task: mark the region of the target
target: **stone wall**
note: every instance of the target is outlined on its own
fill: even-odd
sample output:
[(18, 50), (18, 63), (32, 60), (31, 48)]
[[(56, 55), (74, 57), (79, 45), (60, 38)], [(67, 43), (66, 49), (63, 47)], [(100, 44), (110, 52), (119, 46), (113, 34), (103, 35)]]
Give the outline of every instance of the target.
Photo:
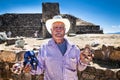
[[(68, 18), (70, 21), (70, 25), (71, 23), (70, 29), (68, 33), (69, 35), (69, 33), (82, 34), (88, 34), (92, 33), (95, 34), (93, 33), (98, 34), (96, 33), (101, 34), (103, 33), (103, 30), (101, 30), (99, 25), (96, 25), (82, 20), (72, 15), (67, 14), (63, 14), (61, 15), (65, 18)], [(78, 22), (82, 24), (77, 25), (76, 23)]]
[[(51, 36), (46, 29), (45, 24), (46, 20), (50, 19), (51, 18), (55, 15), (61, 15), (65, 18), (68, 18), (70, 21), (71, 26), (69, 31), (68, 34), (71, 33), (79, 34), (94, 33), (103, 33), (103, 30), (100, 30), (100, 26), (99, 25), (95, 25), (91, 23), (84, 21), (72, 15), (68, 14), (60, 14), (59, 3), (42, 3), (42, 14), (6, 14), (0, 15), (0, 31), (7, 31), (5, 32), (11, 31), (12, 33), (12, 37), (19, 36), (32, 37), (34, 36), (34, 32), (37, 31), (38, 31), (39, 37), (41, 37), (46, 38), (51, 37)], [(80, 24), (78, 25), (75, 23), (79, 22)]]
[(45, 23), (46, 21), (46, 20), (50, 19), (55, 15), (59, 15), (60, 14), (59, 3), (42, 3), (42, 19)]
[[(110, 69), (106, 69), (106, 70), (101, 69), (89, 66), (83, 71), (78, 71), (78, 77), (79, 79), (77, 80), (120, 80), (120, 70), (114, 71)], [(19, 75), (13, 74), (10, 69), (12, 67), (13, 63), (1, 63), (0, 61), (0, 80), (24, 80), (22, 79), (26, 80), (30, 80), (32, 77), (32, 80), (43, 80), (43, 76), (45, 76), (43, 74), (39, 76), (40, 75), (32, 76), (31, 75), (27, 73), (23, 73)]]
[[(97, 59), (96, 55), (95, 58), (93, 61), (93, 63), (88, 66), (84, 71), (78, 71), (78, 74), (79, 80), (120, 80), (120, 63), (117, 59), (117, 61), (115, 60), (109, 61), (108, 58), (105, 58), (104, 60), (104, 56), (101, 56), (101, 59), (98, 59), (97, 61), (96, 57)], [(13, 74), (11, 71), (12, 65), (15, 64), (16, 60), (17, 62), (19, 61), (23, 61), (23, 56), (25, 52), (23, 51), (20, 52), (16, 54), (14, 51), (6, 51), (2, 50), (1, 52), (0, 50), (0, 80), (24, 80), (22, 79), (26, 80), (30, 80), (31, 76), (31, 75), (27, 73), (23, 73), (19, 75)], [(32, 80), (43, 80), (43, 73), (41, 76), (37, 75), (36, 76), (32, 76)], [(102, 49), (105, 52), (106, 51), (108, 47), (103, 46)], [(119, 56), (119, 53), (116, 54), (110, 57), (116, 58), (115, 57)], [(116, 51), (120, 50), (119, 48), (114, 48), (115, 52)], [(95, 55), (97, 54), (97, 51), (96, 53)], [(97, 56), (99, 56), (98, 54)]]
[(116, 49), (114, 46), (110, 46), (102, 45), (102, 48), (100, 49), (94, 50), (94, 59), (103, 60), (107, 60), (116, 61), (120, 61), (120, 47), (116, 47)]
[(33, 37), (35, 35), (33, 35), (35, 31), (39, 31), (39, 35), (40, 37), (42, 33), (41, 30), (42, 32), (41, 21), (42, 15), (40, 14), (6, 14), (2, 15), (2, 16), (0, 20), (3, 20), (1, 21), (0, 22), (2, 22), (2, 26), (1, 24), (0, 29), (1, 27), (0, 31), (7, 31), (5, 32), (10, 31), (12, 32), (12, 37), (19, 36)]
[(120, 70), (116, 72), (109, 69), (107, 69), (105, 70), (93, 67), (90, 67), (90, 66), (86, 68), (87, 69), (81, 72), (78, 72), (79, 80), (119, 80), (120, 78)]
[(102, 34), (103, 32), (103, 30), (100, 30), (100, 26), (98, 25), (81, 25), (77, 26), (77, 28), (76, 33), (79, 34), (90, 34), (92, 33), (95, 34), (93, 33), (98, 34)]
[(42, 3), (42, 25), (43, 29), (42, 27), (43, 35), (43, 37), (46, 38), (47, 37), (51, 37), (51, 36), (47, 30), (45, 26), (46, 19), (47, 20), (53, 18), (53, 16), (61, 14), (60, 13), (59, 4), (57, 3)]
[(71, 33), (76, 33), (76, 28), (77, 30), (76, 24), (76, 20), (77, 18), (71, 15), (67, 14), (62, 14), (63, 18), (68, 18), (70, 22), (71, 26), (70, 24), (70, 28), (68, 34)]
[(3, 24), (2, 20), (2, 16), (0, 14), (0, 26), (4, 25)]

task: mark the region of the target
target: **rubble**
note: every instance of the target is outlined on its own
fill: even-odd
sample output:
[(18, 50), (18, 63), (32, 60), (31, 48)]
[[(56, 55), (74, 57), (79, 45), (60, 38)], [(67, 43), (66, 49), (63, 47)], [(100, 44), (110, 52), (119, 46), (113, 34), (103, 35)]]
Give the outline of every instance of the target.
[[(120, 72), (119, 57), (120, 45), (119, 47), (120, 39), (120, 35), (109, 35), (101, 34), (103, 35), (95, 34), (88, 34), (84, 35), (77, 35), (73, 37), (68, 37), (64, 36), (72, 42), (73, 42), (78, 45), (78, 46), (81, 50), (85, 45), (90, 43), (90, 44), (94, 41), (99, 41), (99, 45), (95, 47), (92, 47), (93, 49), (96, 53), (94, 53), (95, 59), (94, 58), (93, 63), (90, 64), (85, 71), (81, 71), (83, 72), (78, 71), (78, 75), (79, 79), (77, 80), (119, 80), (120, 78)], [(24, 49), (15, 47), (14, 43), (13, 45), (5, 46), (5, 44), (1, 44), (0, 47), (1, 51), (0, 49), (0, 79), (7, 80), (7, 79), (16, 80), (27, 80), (32, 78), (32, 80), (43, 80), (44, 75), (39, 75), (31, 76), (30, 74), (22, 73), (19, 75), (17, 75), (11, 72), (10, 68), (17, 62), (23, 61), (23, 56), (25, 52), (25, 51), (30, 50), (39, 50), (40, 46), (48, 41), (50, 39), (44, 39), (40, 40), (35, 38), (24, 38), (25, 41), (27, 45), (25, 45)], [(112, 36), (116, 37), (114, 38), (114, 40)], [(110, 54), (107, 53), (111, 52), (110, 53)], [(3, 53), (4, 51), (4, 55)], [(110, 44), (112, 45), (109, 45)], [(6, 52), (8, 53), (5, 53)]]

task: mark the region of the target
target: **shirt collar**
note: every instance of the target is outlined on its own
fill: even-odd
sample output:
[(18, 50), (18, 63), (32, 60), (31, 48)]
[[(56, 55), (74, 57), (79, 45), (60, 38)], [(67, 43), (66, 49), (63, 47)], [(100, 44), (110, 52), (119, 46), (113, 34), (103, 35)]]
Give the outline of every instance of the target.
[[(48, 45), (49, 46), (53, 46), (53, 47), (57, 46), (54, 40), (53, 39), (53, 38), (49, 40)], [(74, 44), (70, 42), (65, 38), (64, 38), (66, 41), (67, 47), (68, 49), (75, 46)]]

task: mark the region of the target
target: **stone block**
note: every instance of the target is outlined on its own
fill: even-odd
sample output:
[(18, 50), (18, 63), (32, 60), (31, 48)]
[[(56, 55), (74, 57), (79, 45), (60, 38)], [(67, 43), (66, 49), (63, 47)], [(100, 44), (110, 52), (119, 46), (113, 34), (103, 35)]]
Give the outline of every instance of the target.
[(91, 67), (89, 66), (83, 71), (90, 72), (92, 73), (90, 74), (95, 74), (96, 70), (95, 67)]
[(116, 73), (112, 71), (113, 70), (108, 69), (106, 70), (105, 71), (105, 76), (108, 78), (113, 78), (117, 75), (114, 74)]
[(116, 61), (120, 61), (120, 51), (114, 50), (110, 55), (110, 59)]
[(4, 50), (0, 52), (0, 62), (11, 62), (11, 63), (15, 61), (16, 54), (12, 51), (4, 51)]
[(94, 80), (95, 79), (95, 75), (91, 75), (91, 73), (89, 76), (89, 80)]
[(104, 70), (100, 69), (96, 69), (96, 71), (95, 75), (98, 76), (104, 76), (105, 72)]
[(116, 72), (116, 77), (120, 80), (120, 70)]
[(15, 41), (18, 39), (7, 39), (6, 42), (6, 46), (15, 44)]
[(103, 60), (104, 56), (102, 53), (102, 50), (95, 50), (94, 53), (94, 59), (98, 59)]
[(89, 79), (89, 73), (85, 72), (83, 72), (81, 76), (81, 77), (85, 79)]

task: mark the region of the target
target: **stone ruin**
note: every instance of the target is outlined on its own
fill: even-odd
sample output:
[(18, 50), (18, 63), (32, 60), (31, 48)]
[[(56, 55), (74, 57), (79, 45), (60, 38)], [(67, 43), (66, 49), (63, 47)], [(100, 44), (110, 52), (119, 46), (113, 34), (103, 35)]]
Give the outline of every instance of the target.
[[(33, 37), (34, 35), (32, 34), (36, 31), (40, 32), (39, 33), (39, 37), (44, 37), (44, 38), (48, 37), (52, 37), (51, 36), (47, 31), (45, 27), (45, 21), (50, 18), (51, 18), (55, 15), (59, 15), (59, 14), (66, 18), (67, 18), (70, 20), (71, 24), (70, 31), (69, 29), (68, 35), (71, 33), (79, 34), (94, 33), (103, 33), (103, 30), (100, 30), (100, 26), (99, 25), (95, 25), (91, 23), (84, 21), (69, 14), (60, 14), (59, 8), (59, 4), (57, 3), (43, 3), (42, 6), (43, 6), (42, 11), (44, 13), (40, 14), (6, 14), (0, 15), (0, 31), (12, 31), (12, 37), (21, 36), (29, 37)], [(120, 80), (120, 48), (115, 48), (112, 46), (107, 46), (103, 45), (101, 49), (94, 50), (94, 58), (93, 63), (95, 63), (104, 68), (106, 68), (105, 69), (94, 67), (96, 66), (91, 66), (91, 65), (86, 68), (86, 70), (79, 72), (81, 71), (78, 71), (78, 75), (79, 79), (77, 80)], [(10, 51), (2, 50), (0, 52), (0, 80), (39, 80), (43, 80), (43, 74), (39, 76), (40, 75), (31, 76), (31, 75), (27, 73), (23, 73), (19, 75), (13, 74), (11, 71), (12, 65), (16, 63), (18, 61), (23, 61), (23, 56), (25, 52), (26, 51), (21, 51), (16, 54), (14, 51)]]
[[(120, 47), (114, 48), (113, 46), (109, 46), (103, 45), (101, 49), (94, 50), (94, 56), (93, 63), (88, 66), (84, 71), (78, 71), (78, 77), (79, 79), (77, 80), (120, 80)], [(35, 75), (33, 76), (27, 73), (22, 73), (19, 75), (17, 75), (11, 72), (12, 65), (19, 61), (19, 62), (23, 61), (23, 56), (25, 52), (26, 51), (21, 51), (16, 54), (14, 51), (9, 51), (1, 50), (0, 53), (0, 80), (31, 80), (29, 79), (34, 80), (43, 80), (43, 76), (44, 76), (43, 74), (39, 75)], [(100, 67), (93, 66), (95, 65), (93, 64), (98, 64)]]
[(76, 17), (69, 14), (61, 14), (59, 8), (59, 4), (57, 3), (42, 3), (42, 13), (40, 14), (36, 13), (38, 14), (33, 14), (29, 13), (25, 14), (7, 13), (2, 15), (0, 15), (0, 32), (5, 31), (7, 32), (10, 31), (12, 32), (12, 37), (21, 36), (28, 37), (32, 37), (34, 36), (34, 32), (37, 31), (38, 31), (38, 37), (46, 38), (51, 37), (51, 36), (46, 29), (45, 24), (46, 20), (51, 18), (55, 15), (62, 15), (64, 17), (69, 19), (71, 24), (70, 30), (69, 30), (68, 34), (72, 33), (77, 34), (81, 34), (85, 33), (83, 34), (90, 33), (101, 33), (99, 34), (103, 33), (103, 30), (101, 30), (99, 25), (96, 25), (92, 23), (88, 22), (87, 22)]
[(21, 36), (31, 37), (35, 36), (33, 35), (36, 30), (38, 30), (41, 35), (40, 30), (42, 29), (41, 25), (41, 21), (39, 20), (43, 17), (42, 16), (41, 14), (3, 14), (5, 15), (1, 15), (2, 19), (2, 23), (0, 27), (0, 31), (11, 31), (12, 33), (12, 37)]

